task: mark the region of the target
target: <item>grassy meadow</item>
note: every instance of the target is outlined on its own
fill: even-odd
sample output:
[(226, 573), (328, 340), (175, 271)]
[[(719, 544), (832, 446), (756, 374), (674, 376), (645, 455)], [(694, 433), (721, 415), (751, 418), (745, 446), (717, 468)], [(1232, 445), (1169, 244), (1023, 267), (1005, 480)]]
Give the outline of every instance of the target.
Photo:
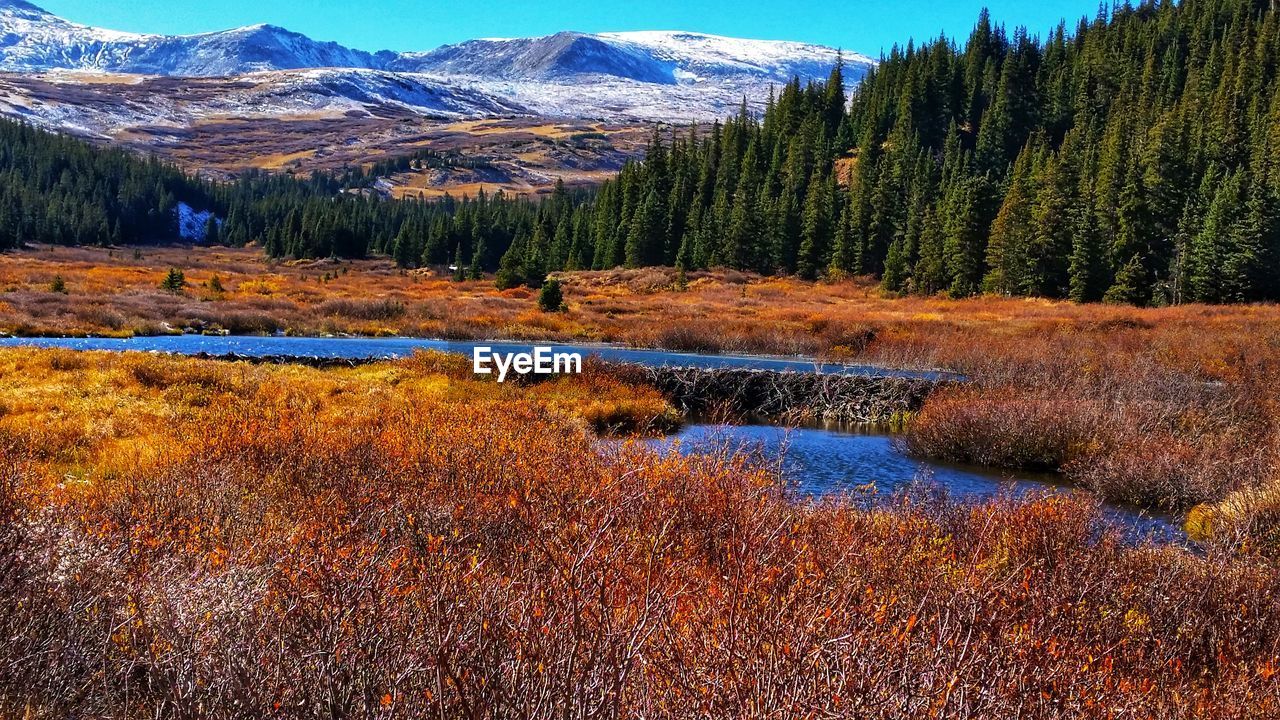
[(474, 381), (460, 361), (434, 354), (355, 368), (318, 369), (123, 354), (11, 349), (0, 351), (0, 654), (0, 716), (11, 717), (928, 717), (1268, 717), (1280, 712), (1280, 567), (1265, 554), (1213, 546), (1203, 550), (1127, 545), (1102, 524), (1096, 503), (1081, 496), (963, 506), (917, 496), (873, 512), (838, 502), (799, 503), (772, 469), (735, 455), (664, 456), (632, 442), (601, 444), (599, 416), (630, 416), (638, 428), (669, 412), (661, 398), (594, 368), (581, 376), (522, 386)]

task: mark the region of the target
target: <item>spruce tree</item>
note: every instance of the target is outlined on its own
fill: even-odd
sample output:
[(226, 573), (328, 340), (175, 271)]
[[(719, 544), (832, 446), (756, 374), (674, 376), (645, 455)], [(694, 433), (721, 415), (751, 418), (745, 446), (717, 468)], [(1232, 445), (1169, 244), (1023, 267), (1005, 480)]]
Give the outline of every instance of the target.
[(524, 272), (526, 267), (525, 248), (526, 243), (523, 234), (519, 234), (501, 258), (495, 280), (496, 285), (499, 290), (505, 290), (517, 287), (525, 283), (526, 279)]
[(807, 189), (803, 216), (802, 239), (798, 255), (797, 266), (799, 276), (806, 279), (814, 279), (825, 265), (824, 258), (827, 251), (831, 227), (831, 199), (828, 193), (828, 185), (818, 169), (814, 169)]

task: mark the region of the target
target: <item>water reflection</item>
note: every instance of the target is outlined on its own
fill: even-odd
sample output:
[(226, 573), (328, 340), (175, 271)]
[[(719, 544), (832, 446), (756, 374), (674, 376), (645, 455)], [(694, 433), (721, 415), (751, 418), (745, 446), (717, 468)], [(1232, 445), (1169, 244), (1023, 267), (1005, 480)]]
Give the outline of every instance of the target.
[[(692, 453), (727, 448), (737, 451), (763, 453), (764, 457), (780, 462), (783, 474), (804, 496), (819, 497), (844, 492), (887, 499), (914, 486), (927, 485), (944, 489), (954, 499), (980, 500), (1001, 495), (1024, 497), (1031, 494), (1074, 491), (1054, 475), (1007, 471), (922, 460), (904, 453), (893, 435), (846, 428), (787, 428), (765, 425), (730, 425), (692, 424), (673, 435), (648, 442), (658, 449), (677, 447), (680, 452)], [(1129, 537), (1164, 542), (1177, 541), (1183, 537), (1173, 517), (1146, 513), (1121, 505), (1103, 504), (1104, 516), (1121, 526)]]

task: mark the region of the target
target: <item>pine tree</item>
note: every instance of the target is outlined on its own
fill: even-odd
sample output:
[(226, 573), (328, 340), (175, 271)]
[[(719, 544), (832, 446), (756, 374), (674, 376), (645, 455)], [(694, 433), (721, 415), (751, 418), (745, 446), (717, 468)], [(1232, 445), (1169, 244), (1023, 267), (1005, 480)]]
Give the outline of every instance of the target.
[(184, 273), (179, 269), (171, 267), (160, 284), (161, 289), (174, 294), (181, 293), (186, 284)]
[(984, 272), (986, 222), (983, 217), (983, 208), (986, 198), (987, 184), (984, 178), (970, 178), (954, 184), (945, 205), (947, 213), (944, 223), (944, 250), (946, 271), (949, 279), (949, 293), (954, 297), (962, 297), (974, 294), (979, 290)]
[(1147, 287), (1146, 270), (1138, 256), (1133, 256), (1116, 272), (1115, 279), (1104, 295), (1103, 301), (1112, 304), (1144, 304), (1149, 298), (1149, 291)]
[(1100, 234), (1092, 223), (1094, 215), (1086, 211), (1079, 214), (1073, 237), (1071, 255), (1069, 261), (1069, 290), (1068, 297), (1075, 302), (1095, 302), (1101, 300), (1110, 285), (1106, 261), (1107, 255), (1100, 241)]
[(462, 282), (466, 277), (467, 269), (463, 259), (461, 244), (456, 244), (455, 249), (453, 263), (453, 272), (452, 277), (455, 282)]
[(526, 283), (526, 277), (524, 273), (526, 266), (526, 243), (523, 234), (519, 234), (501, 258), (495, 280), (498, 290), (505, 290), (514, 288)]
[(831, 239), (831, 207), (828, 184), (816, 168), (810, 179), (807, 191), (803, 215), (802, 240), (798, 255), (797, 267), (799, 276), (806, 279), (814, 279), (825, 265), (824, 258)]
[(651, 188), (632, 219), (626, 242), (626, 266), (631, 267), (639, 267), (661, 263), (663, 254), (665, 224), (665, 211), (656, 189)]
[(550, 231), (545, 222), (535, 222), (532, 237), (524, 247), (520, 274), (523, 279), (523, 283), (531, 287), (539, 287), (544, 279), (548, 270), (548, 257), (550, 250)]
[(203, 242), (210, 245), (216, 245), (221, 243), (220, 232), (220, 225), (215, 216), (210, 214), (206, 221), (203, 233)]
[[(1117, 290), (1127, 301), (1136, 304), (1147, 304), (1151, 300), (1154, 279), (1152, 269), (1154, 262), (1152, 255), (1153, 234), (1156, 229), (1147, 205), (1147, 194), (1142, 175), (1136, 172), (1131, 172), (1121, 194), (1117, 225), (1116, 238), (1112, 254), (1124, 272), (1124, 277), (1117, 271), (1116, 283), (1123, 286)], [(1108, 296), (1113, 298), (1118, 295), (1108, 290)]]
[(924, 295), (935, 295), (948, 287), (949, 280), (946, 265), (946, 251), (942, 225), (933, 207), (929, 207), (926, 211), (922, 224), (919, 258), (914, 267), (911, 282), (916, 293)]
[(907, 258), (903, 239), (901, 235), (892, 242), (887, 253), (881, 283), (883, 288), (891, 292), (898, 292), (905, 288), (908, 278)]
[(555, 278), (548, 278), (543, 282), (539, 293), (538, 300), (539, 308), (544, 312), (558, 312), (564, 309), (564, 302), (562, 289), (560, 281)]
[(983, 281), (983, 291), (1000, 294), (1027, 294), (1038, 284), (1031, 255), (1036, 240), (1033, 213), (1037, 190), (1032, 165), (1033, 148), (1029, 145), (1020, 153), (1014, 166), (1009, 189), (992, 225), (987, 249), (986, 262), (989, 269)]
[(1234, 225), (1238, 219), (1240, 207), (1240, 175), (1236, 173), (1226, 176), (1215, 191), (1200, 231), (1192, 241), (1190, 253), (1187, 294), (1188, 299), (1205, 302), (1220, 302), (1228, 298), (1229, 287), (1227, 275), (1228, 259), (1235, 249), (1231, 247)]

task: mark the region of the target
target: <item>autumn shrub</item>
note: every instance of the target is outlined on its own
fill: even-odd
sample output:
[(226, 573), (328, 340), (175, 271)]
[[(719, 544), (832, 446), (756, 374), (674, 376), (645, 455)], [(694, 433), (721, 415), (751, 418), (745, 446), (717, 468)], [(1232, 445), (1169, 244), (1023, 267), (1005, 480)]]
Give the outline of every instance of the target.
[(710, 316), (702, 316), (678, 323), (662, 324), (623, 338), (627, 343), (639, 347), (653, 347), (682, 352), (787, 355), (814, 354), (818, 346), (807, 332), (797, 327), (781, 328), (749, 322), (724, 323)]
[(836, 321), (826, 315), (813, 315), (806, 319), (809, 331), (816, 337), (815, 342), (827, 352), (851, 356), (857, 356), (866, 351), (876, 338), (878, 329), (873, 326), (861, 323), (852, 323), (844, 321)]
[(1037, 470), (1057, 470), (1088, 451), (1102, 410), (1096, 405), (1049, 393), (1019, 393), (1010, 389), (1001, 394), (965, 387), (941, 391), (930, 397), (923, 409), (915, 416), (904, 442), (913, 453), (979, 465)]
[[(1109, 499), (1179, 511), (1267, 482), (1280, 455), (1277, 443), (1277, 407), (1270, 392), (1280, 360), (1272, 330), (1254, 326), (1247, 311), (1214, 310), (1214, 324), (1207, 325), (1192, 308), (1163, 325), (1147, 319), (1153, 312), (1127, 311), (1092, 311), (1103, 317), (1092, 318), (1082, 309), (1077, 321), (1042, 323), (1034, 336), (1018, 332), (996, 342), (973, 343), (972, 333), (951, 332), (932, 340), (933, 351), (966, 376), (966, 388), (932, 396), (908, 430), (908, 446), (921, 454), (1009, 467), (1037, 467), (1063, 471), (1067, 478)], [(886, 333), (877, 338), (876, 347), (895, 340)]]
[(188, 363), (179, 358), (139, 359), (131, 356), (126, 362), (133, 377), (144, 386), (163, 390), (180, 385), (191, 385), (224, 391), (233, 387), (230, 375), (220, 368), (207, 364)]
[(415, 374), (424, 375), (443, 375), (454, 380), (466, 380), (475, 378), (470, 359), (458, 354), (439, 351), (427, 351), (417, 350), (407, 357), (397, 361), (396, 365), (409, 369)]
[(276, 317), (267, 312), (246, 310), (216, 310), (206, 311), (202, 310), (178, 324), (183, 327), (216, 327), (224, 329), (231, 334), (272, 334), (281, 328)]
[(1188, 512), (1185, 525), (1188, 535), (1196, 540), (1227, 548), (1254, 548), (1270, 554), (1280, 554), (1280, 486), (1273, 481), (1262, 485), (1235, 490), (1217, 501), (1203, 503), (1194, 507)]
[(1068, 477), (1107, 498), (1145, 507), (1185, 510), (1196, 504), (1218, 500), (1236, 491), (1259, 486), (1269, 475), (1276, 451), (1269, 438), (1231, 431), (1201, 435), (1154, 430), (1146, 432), (1126, 429), (1112, 435), (1105, 444), (1096, 445), (1063, 466)]
[(912, 451), (926, 456), (999, 467), (1062, 471), (1072, 480), (1108, 499), (1149, 507), (1182, 510), (1264, 481), (1277, 454), (1268, 419), (1243, 412), (1241, 405), (1222, 398), (1220, 406), (1198, 404), (1190, 392), (1176, 400), (1165, 401), (1153, 395), (1133, 397), (1126, 391), (1001, 387), (963, 388), (939, 393), (929, 399), (908, 428), (905, 444)]
[(661, 328), (654, 338), (652, 346), (675, 351), (686, 352), (720, 352), (728, 349), (724, 338), (716, 335), (706, 333), (703, 328), (686, 324), (672, 324)]
[(88, 361), (84, 354), (73, 350), (51, 349), (42, 355), (51, 370), (63, 372), (79, 370), (87, 366)]
[(326, 315), (334, 315), (359, 320), (384, 321), (397, 319), (405, 315), (406, 308), (403, 302), (386, 299), (369, 300), (361, 299), (340, 298), (325, 301), (319, 304), (316, 309), (320, 313)]
[[(383, 385), (349, 405), (307, 392), (334, 374), (261, 367), (262, 384), (213, 408), (181, 413), (160, 432), (174, 442), (157, 461), (82, 483), (52, 483), (21, 447), (5, 447), (0, 474), (33, 491), (15, 536), (0, 533), (0, 557), (24, 562), (22, 573), (1, 575), (0, 625), (11, 640), (0, 649), (0, 713), (28, 717), (508, 717), (696, 717), (795, 716), (878, 717), (1269, 717), (1279, 710), (1280, 571), (1268, 561), (1126, 545), (1101, 522), (1095, 502), (1065, 496), (967, 506), (921, 495), (872, 511), (840, 502), (798, 503), (772, 468), (729, 453), (684, 457), (629, 444), (604, 446), (528, 397), (439, 401)], [(410, 370), (391, 366), (363, 371), (396, 375)]]
[(127, 327), (127, 320), (124, 314), (114, 310), (95, 305), (76, 308), (75, 315), (77, 320), (85, 329), (102, 328), (108, 331), (118, 331)]

